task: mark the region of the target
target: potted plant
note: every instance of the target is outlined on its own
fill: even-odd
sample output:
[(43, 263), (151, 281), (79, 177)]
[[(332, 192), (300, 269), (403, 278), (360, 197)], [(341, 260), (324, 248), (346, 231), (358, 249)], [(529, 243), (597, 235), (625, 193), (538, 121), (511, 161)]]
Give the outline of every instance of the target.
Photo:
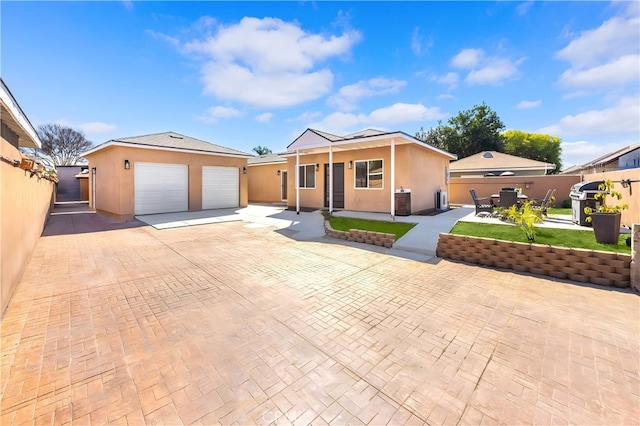
[(622, 194), (614, 189), (613, 183), (609, 178), (600, 184), (598, 188), (602, 192), (595, 194), (594, 198), (600, 201), (600, 205), (594, 209), (590, 207), (585, 207), (584, 211), (587, 216), (587, 222), (591, 222), (597, 242), (605, 244), (617, 244), (619, 239), (620, 229), (621, 212), (629, 207), (627, 204), (612, 205), (607, 203), (607, 198), (611, 197), (618, 200), (622, 200)]

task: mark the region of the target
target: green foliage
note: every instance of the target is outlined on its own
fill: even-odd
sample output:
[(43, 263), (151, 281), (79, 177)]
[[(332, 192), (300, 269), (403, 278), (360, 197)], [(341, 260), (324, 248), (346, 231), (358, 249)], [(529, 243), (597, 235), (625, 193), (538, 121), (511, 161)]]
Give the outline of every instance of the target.
[(515, 155), (533, 160), (556, 164), (556, 168), (550, 173), (560, 173), (562, 166), (561, 157), (562, 151), (560, 138), (544, 134), (535, 134), (517, 130), (508, 130), (502, 134), (504, 142), (503, 152), (511, 155)]
[(521, 207), (517, 205), (513, 205), (509, 208), (499, 208), (498, 213), (503, 220), (514, 223), (519, 226), (524, 233), (528, 241), (532, 242), (535, 241), (536, 233), (535, 223), (543, 223), (543, 212), (539, 209), (534, 209), (531, 202), (526, 200)]
[(503, 141), (500, 131), (505, 128), (497, 113), (483, 102), (469, 110), (460, 112), (448, 120), (448, 125), (443, 125), (440, 121), (437, 127), (426, 131), (422, 128), (415, 134), (416, 138), (437, 147), (457, 155), (460, 159), (484, 151), (502, 151)]
[(592, 219), (590, 215), (593, 213), (604, 213), (611, 214), (620, 213), (624, 210), (628, 209), (628, 204), (623, 204), (613, 205), (607, 204), (607, 198), (611, 197), (617, 200), (622, 200), (622, 194), (618, 191), (614, 190), (614, 184), (609, 178), (598, 186), (598, 189), (603, 192), (595, 194), (594, 198), (602, 203), (595, 209), (588, 207), (584, 207), (585, 214), (589, 216), (585, 219), (590, 223)]
[(259, 145), (259, 146), (254, 147), (252, 150), (258, 155), (265, 155), (270, 154), (272, 153), (271, 149)]
[[(536, 243), (562, 247), (567, 247), (623, 253), (630, 254), (630, 247), (626, 245), (625, 240), (629, 234), (621, 234), (619, 242), (617, 245), (597, 243), (593, 236), (593, 231), (572, 230), (568, 229), (537, 228)], [(453, 234), (487, 238), (492, 238), (506, 241), (525, 242), (529, 242), (520, 230), (515, 226), (511, 226), (503, 224), (495, 224), (458, 221), (450, 232)]]
[(571, 209), (572, 207), (572, 203), (571, 199), (565, 199), (567, 200), (563, 200), (562, 205), (561, 203), (562, 208), (567, 208)]
[(332, 228), (336, 230), (347, 231), (353, 229), (378, 232), (394, 234), (396, 239), (397, 240), (404, 235), (415, 226), (415, 224), (399, 222), (390, 222), (370, 220), (331, 216), (329, 220)]

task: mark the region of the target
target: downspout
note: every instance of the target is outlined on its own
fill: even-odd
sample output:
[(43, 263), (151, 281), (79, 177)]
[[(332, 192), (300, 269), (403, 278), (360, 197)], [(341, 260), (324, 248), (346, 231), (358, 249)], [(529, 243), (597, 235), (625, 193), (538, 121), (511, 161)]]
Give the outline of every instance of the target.
[(333, 161), (332, 146), (330, 143), (329, 148), (329, 202), (329, 212), (333, 214)]
[(296, 194), (296, 214), (298, 214), (299, 216), (300, 210), (299, 189), (300, 189), (299, 180), (300, 180), (299, 171), (299, 150), (296, 150), (296, 167), (295, 172)]
[(390, 189), (390, 207), (391, 221), (395, 221), (395, 189), (394, 191), (395, 185), (395, 139), (391, 139), (391, 175), (390, 184), (391, 188)]

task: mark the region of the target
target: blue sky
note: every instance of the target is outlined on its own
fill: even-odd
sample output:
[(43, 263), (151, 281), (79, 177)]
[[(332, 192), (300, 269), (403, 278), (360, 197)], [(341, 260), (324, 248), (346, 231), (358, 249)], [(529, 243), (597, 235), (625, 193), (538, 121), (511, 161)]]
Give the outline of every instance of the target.
[(549, 134), (563, 138), (563, 165), (579, 164), (640, 140), (640, 7), (638, 2), (358, 2), (324, 1), (242, 2), (1, 2), (1, 75), (33, 124), (59, 123), (82, 131), (95, 144), (114, 138), (173, 131), (247, 152), (259, 144), (279, 153), (308, 127), (342, 135), (368, 128), (415, 133), (483, 102), (497, 112), (507, 128)]

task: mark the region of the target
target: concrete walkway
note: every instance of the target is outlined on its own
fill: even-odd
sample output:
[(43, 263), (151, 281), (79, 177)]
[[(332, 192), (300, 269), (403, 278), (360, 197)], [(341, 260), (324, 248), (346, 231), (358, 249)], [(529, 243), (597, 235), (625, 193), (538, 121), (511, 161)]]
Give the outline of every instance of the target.
[[(274, 229), (251, 222), (236, 221), (159, 230), (136, 221), (120, 224), (89, 214), (52, 215), (1, 322), (0, 401), (2, 425), (130, 424), (191, 425), (424, 425), (528, 424), (633, 425), (640, 419), (639, 297), (635, 293), (524, 275), (441, 260), (436, 263), (416, 262), (324, 240), (298, 241), (286, 234), (289, 228)], [(322, 216), (285, 212), (276, 219), (292, 221), (292, 227)]]

